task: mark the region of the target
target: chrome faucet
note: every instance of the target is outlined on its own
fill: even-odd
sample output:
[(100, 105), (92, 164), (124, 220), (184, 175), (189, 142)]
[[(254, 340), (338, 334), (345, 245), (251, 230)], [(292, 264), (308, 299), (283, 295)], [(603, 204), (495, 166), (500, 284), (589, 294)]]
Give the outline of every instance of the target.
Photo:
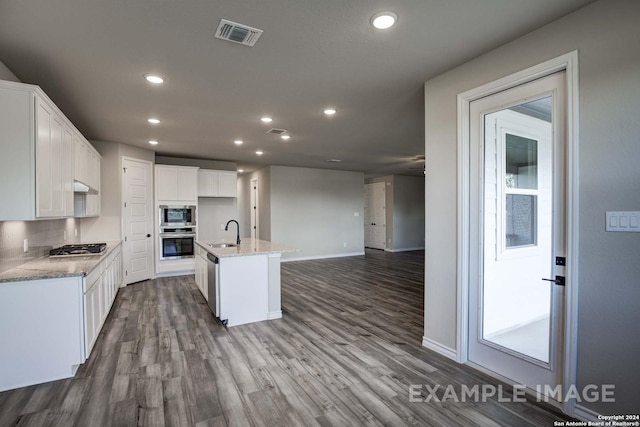
[(229, 225), (232, 222), (236, 224), (237, 228), (237, 237), (236, 244), (239, 245), (240, 245), (241, 239), (240, 241), (239, 227), (239, 223), (235, 220), (230, 220), (226, 223), (225, 227), (225, 231), (228, 231)]

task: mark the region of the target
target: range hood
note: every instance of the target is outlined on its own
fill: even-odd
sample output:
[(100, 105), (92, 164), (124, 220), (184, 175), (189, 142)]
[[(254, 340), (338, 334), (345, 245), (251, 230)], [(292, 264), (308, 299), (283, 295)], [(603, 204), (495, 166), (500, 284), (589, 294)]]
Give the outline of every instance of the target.
[(98, 191), (92, 188), (78, 180), (74, 180), (74, 193), (80, 193), (93, 195), (97, 195)]

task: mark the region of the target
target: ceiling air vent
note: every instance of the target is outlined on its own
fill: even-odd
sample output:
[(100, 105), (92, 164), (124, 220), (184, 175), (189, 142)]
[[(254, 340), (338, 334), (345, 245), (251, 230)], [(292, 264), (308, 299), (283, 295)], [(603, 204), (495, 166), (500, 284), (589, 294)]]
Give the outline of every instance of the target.
[(226, 20), (222, 19), (216, 31), (215, 37), (237, 43), (253, 47), (263, 32), (263, 30), (258, 29)]
[(274, 128), (270, 129), (266, 132), (269, 134), (281, 135), (286, 133), (287, 131), (284, 129), (283, 129)]

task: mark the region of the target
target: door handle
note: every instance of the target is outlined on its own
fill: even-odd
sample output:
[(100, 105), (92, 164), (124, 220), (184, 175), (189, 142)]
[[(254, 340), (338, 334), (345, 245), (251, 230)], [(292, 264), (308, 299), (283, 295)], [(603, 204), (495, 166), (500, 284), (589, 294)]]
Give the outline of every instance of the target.
[(555, 284), (561, 286), (565, 286), (565, 277), (563, 276), (555, 276), (555, 279), (552, 279), (542, 278), (542, 280), (547, 281), (553, 282)]
[(151, 234), (147, 234), (146, 237), (149, 238), (151, 237)]

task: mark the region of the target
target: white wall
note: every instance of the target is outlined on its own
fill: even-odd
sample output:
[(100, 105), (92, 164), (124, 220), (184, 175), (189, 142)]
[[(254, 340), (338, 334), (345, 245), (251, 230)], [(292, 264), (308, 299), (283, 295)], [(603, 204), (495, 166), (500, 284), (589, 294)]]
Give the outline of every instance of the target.
[(271, 166), (271, 240), (277, 243), (288, 245), (301, 249), (300, 253), (286, 254), (282, 258), (314, 258), (360, 254), (364, 254), (364, 229), (363, 224), (364, 202), (364, 175), (360, 172), (353, 172), (291, 167)]
[(241, 232), (241, 236), (245, 236), (249, 237), (251, 235), (250, 230), (251, 223), (250, 214), (251, 210), (250, 201), (250, 194), (251, 180), (255, 178), (259, 180), (259, 187), (258, 191), (259, 203), (259, 233), (258, 238), (267, 241), (271, 241), (271, 167), (266, 167), (253, 172), (239, 176), (238, 189), (238, 204)]
[(390, 251), (414, 250), (424, 248), (425, 224), (425, 177), (420, 177), (400, 175), (387, 175), (382, 177), (366, 178), (365, 183), (385, 182), (386, 225), (386, 248)]
[(579, 260), (567, 260), (579, 264), (578, 387), (593, 384), (616, 384), (616, 403), (582, 402), (584, 406), (596, 412), (609, 414), (637, 412), (637, 386), (640, 382), (640, 371), (636, 368), (640, 345), (638, 337), (640, 289), (640, 264), (637, 260), (640, 249), (640, 233), (608, 233), (604, 231), (605, 210), (640, 210), (640, 169), (637, 164), (640, 157), (640, 121), (637, 117), (640, 110), (640, 27), (637, 22), (640, 11), (640, 2), (632, 0), (601, 0), (433, 79), (425, 83), (426, 217), (425, 337), (449, 348), (456, 347), (457, 167), (456, 96), (460, 93), (574, 50), (579, 49), (580, 94), (579, 107), (580, 118), (579, 139)]
[(0, 60), (0, 80), (6, 80), (16, 82), (20, 82), (20, 81), (11, 70), (9, 70)]
[[(206, 240), (223, 239), (229, 241), (235, 241), (236, 237), (236, 224), (231, 224), (228, 231), (224, 231), (220, 226), (225, 224), (230, 220), (234, 219), (239, 221), (238, 214), (238, 205), (235, 198), (198, 198), (198, 220), (197, 227), (199, 240)], [(241, 229), (241, 236), (244, 237), (243, 230)]]
[(417, 249), (424, 248), (425, 244), (425, 181), (424, 177), (415, 177), (411, 176), (395, 175), (393, 182), (393, 231), (392, 250), (397, 251), (411, 249)]

